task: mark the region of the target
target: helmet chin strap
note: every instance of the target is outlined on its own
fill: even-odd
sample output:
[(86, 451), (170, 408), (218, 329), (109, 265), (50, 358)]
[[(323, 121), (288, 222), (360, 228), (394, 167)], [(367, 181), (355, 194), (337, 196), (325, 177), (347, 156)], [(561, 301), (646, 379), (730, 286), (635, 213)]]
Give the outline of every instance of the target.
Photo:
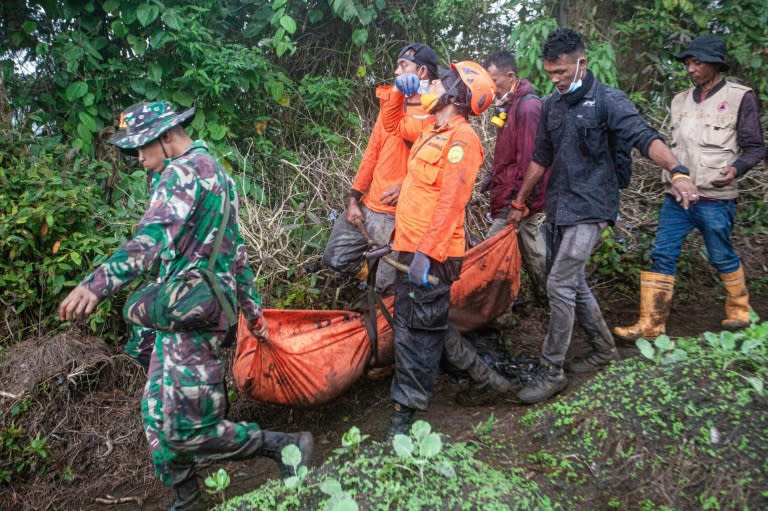
[(158, 138), (158, 141), (164, 154), (163, 166), (163, 170), (171, 161), (171, 158), (170, 158), (162, 141), (162, 138)]

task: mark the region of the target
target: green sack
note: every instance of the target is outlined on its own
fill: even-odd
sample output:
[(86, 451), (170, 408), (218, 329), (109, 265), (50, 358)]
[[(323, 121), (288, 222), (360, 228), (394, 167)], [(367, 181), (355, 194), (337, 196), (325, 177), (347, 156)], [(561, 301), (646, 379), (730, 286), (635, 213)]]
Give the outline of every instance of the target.
[[(233, 304), (225, 296), (215, 273), (207, 269), (195, 268), (181, 275), (173, 276), (163, 281), (154, 280), (146, 282), (130, 295), (123, 309), (123, 315), (127, 322), (156, 330), (175, 331), (193, 331), (226, 330), (237, 322)], [(226, 316), (222, 324), (222, 313)]]

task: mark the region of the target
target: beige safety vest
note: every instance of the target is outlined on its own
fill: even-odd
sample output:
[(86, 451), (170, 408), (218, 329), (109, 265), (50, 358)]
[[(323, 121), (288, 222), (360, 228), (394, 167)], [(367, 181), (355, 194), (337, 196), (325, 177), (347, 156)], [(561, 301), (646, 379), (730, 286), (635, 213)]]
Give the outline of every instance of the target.
[[(738, 195), (736, 180), (721, 188), (712, 186), (712, 181), (720, 177), (720, 171), (734, 163), (741, 153), (737, 140), (737, 122), (739, 108), (744, 95), (750, 88), (731, 82), (727, 82), (720, 90), (700, 103), (693, 101), (693, 87), (674, 96), (671, 107), (672, 151), (682, 164), (689, 168), (692, 179), (702, 197), (718, 199), (735, 199)], [(669, 173), (664, 171), (662, 176), (667, 192), (671, 191), (671, 179)]]

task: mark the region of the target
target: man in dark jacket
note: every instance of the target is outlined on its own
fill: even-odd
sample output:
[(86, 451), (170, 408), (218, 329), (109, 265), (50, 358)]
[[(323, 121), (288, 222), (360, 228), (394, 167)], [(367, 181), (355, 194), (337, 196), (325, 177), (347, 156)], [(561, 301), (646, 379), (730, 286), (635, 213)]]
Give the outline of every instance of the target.
[[(518, 77), (515, 57), (511, 52), (503, 50), (490, 54), (483, 65), (496, 83), (498, 100), (496, 104), (496, 113), (491, 120), (498, 128), (491, 174), (490, 188), (491, 214), (493, 221), (486, 236), (494, 236), (506, 227), (511, 200), (515, 198), (522, 184), (535, 147), (535, 139), (541, 113), (541, 101), (534, 91), (529, 81)], [(526, 204), (531, 214), (519, 223), (517, 236), (524, 266), (531, 280), (533, 290), (537, 296), (544, 297), (546, 293), (546, 258), (544, 196), (549, 172), (547, 171), (536, 185)]]
[[(517, 394), (524, 403), (544, 401), (568, 386), (563, 367), (576, 318), (586, 331), (592, 350), (587, 356), (570, 364), (571, 372), (593, 371), (619, 358), (613, 338), (586, 280), (586, 264), (604, 229), (617, 218), (619, 207), (619, 191), (616, 171), (608, 139), (609, 134), (627, 142), (672, 174), (671, 192), (684, 209), (698, 199), (698, 192), (690, 179), (675, 179), (675, 175), (687, 175), (688, 171), (672, 153), (655, 130), (648, 126), (624, 93), (597, 82), (588, 67), (584, 44), (577, 33), (569, 29), (557, 29), (548, 36), (542, 48), (543, 66), (557, 91), (545, 99), (532, 160), (517, 198), (511, 202), (510, 223), (518, 225), (524, 216), (529, 195), (548, 167), (551, 171), (545, 201), (547, 221), (547, 241), (552, 254), (552, 264), (547, 281), (547, 291), (552, 313), (547, 334), (542, 347), (542, 371)], [(596, 105), (599, 98), (604, 99), (605, 105)]]

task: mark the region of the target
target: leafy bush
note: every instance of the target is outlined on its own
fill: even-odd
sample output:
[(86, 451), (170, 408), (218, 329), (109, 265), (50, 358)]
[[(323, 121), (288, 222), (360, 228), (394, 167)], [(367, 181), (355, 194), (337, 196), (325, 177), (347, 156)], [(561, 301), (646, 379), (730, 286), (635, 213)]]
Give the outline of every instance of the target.
[[(146, 191), (142, 172), (121, 176), (112, 173), (106, 162), (75, 158), (69, 161), (57, 138), (38, 137), (21, 144), (3, 143), (0, 171), (0, 301), (7, 309), (13, 329), (2, 334), (0, 340), (10, 339), (30, 333), (39, 333), (55, 324), (54, 316), (57, 305), (64, 295), (85, 276), (89, 269), (106, 258), (109, 254), (130, 232), (131, 227), (137, 220)], [(110, 312), (109, 305), (92, 318), (92, 326), (104, 324)], [(109, 183), (119, 183), (110, 189)]]

